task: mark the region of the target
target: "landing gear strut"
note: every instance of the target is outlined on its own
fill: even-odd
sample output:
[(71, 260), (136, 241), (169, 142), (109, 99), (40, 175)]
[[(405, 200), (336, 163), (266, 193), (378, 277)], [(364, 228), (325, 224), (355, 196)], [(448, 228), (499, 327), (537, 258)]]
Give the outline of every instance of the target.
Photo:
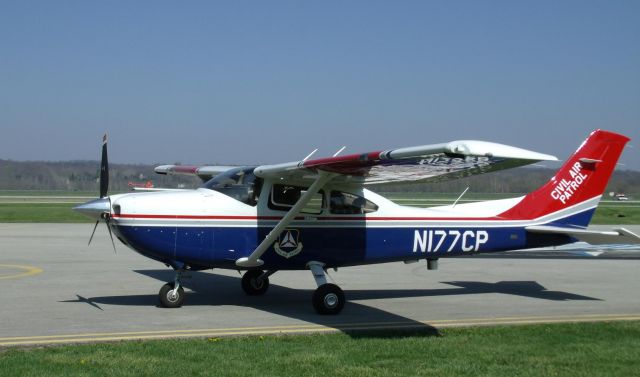
[(334, 315), (340, 313), (344, 306), (345, 302), (345, 297), (341, 288), (335, 284), (327, 283), (324, 268), (324, 264), (319, 262), (311, 262), (307, 265), (312, 272), (318, 288), (314, 292), (312, 300), (313, 306), (317, 313), (325, 315)]
[(176, 270), (174, 282), (171, 282), (164, 284), (160, 290), (159, 295), (160, 305), (166, 308), (177, 308), (181, 306), (184, 300), (185, 295), (183, 287), (181, 285), (181, 280), (183, 272), (182, 270)]
[(256, 296), (263, 295), (268, 289), (269, 285), (269, 281), (268, 277), (277, 271), (269, 271), (265, 272), (255, 269), (257, 270), (249, 270), (243, 275), (241, 283), (243, 289), (246, 294), (252, 296)]

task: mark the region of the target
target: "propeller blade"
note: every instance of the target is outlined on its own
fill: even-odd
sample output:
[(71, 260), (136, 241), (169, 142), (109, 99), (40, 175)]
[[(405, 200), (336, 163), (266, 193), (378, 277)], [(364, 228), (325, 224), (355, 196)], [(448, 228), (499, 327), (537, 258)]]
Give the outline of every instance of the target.
[(105, 219), (105, 223), (107, 227), (111, 241), (113, 247), (114, 253), (115, 254), (117, 255), (117, 252), (115, 247), (115, 243), (113, 238), (112, 231), (110, 228), (109, 219)]
[(98, 225), (100, 220), (98, 220), (97, 222), (96, 220), (95, 227), (94, 225), (93, 231), (90, 237), (90, 239), (88, 245), (90, 245), (93, 238)]
[(100, 198), (103, 198), (107, 196), (108, 189), (109, 185), (109, 170), (108, 166), (107, 145), (107, 135), (106, 132), (103, 138), (102, 153), (100, 171)]

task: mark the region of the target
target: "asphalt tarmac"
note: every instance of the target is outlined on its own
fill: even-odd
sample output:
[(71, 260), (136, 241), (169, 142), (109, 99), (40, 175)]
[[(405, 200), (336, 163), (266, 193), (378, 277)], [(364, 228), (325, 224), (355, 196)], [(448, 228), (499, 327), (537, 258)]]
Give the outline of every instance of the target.
[[(0, 224), (0, 346), (48, 344), (184, 337), (215, 337), (233, 335), (346, 331), (385, 328), (422, 328), (477, 325), (640, 319), (640, 248), (624, 247), (592, 257), (580, 253), (580, 246), (574, 250), (544, 250), (516, 255), (511, 253), (499, 257), (457, 258), (440, 259), (438, 271), (428, 271), (424, 262), (412, 264), (397, 263), (345, 268), (330, 273), (332, 280), (344, 289), (348, 301), (342, 313), (336, 316), (319, 316), (311, 307), (311, 295), (316, 287), (310, 271), (279, 272), (270, 277), (271, 287), (263, 297), (247, 297), (240, 287), (240, 276), (237, 271), (216, 270), (192, 273), (184, 282), (187, 294), (184, 306), (175, 310), (157, 307), (157, 293), (162, 285), (173, 278), (173, 270), (141, 256), (119, 243), (114, 254), (105, 226), (101, 224), (91, 246), (86, 246), (93, 224)], [(626, 226), (637, 234), (640, 226)]]

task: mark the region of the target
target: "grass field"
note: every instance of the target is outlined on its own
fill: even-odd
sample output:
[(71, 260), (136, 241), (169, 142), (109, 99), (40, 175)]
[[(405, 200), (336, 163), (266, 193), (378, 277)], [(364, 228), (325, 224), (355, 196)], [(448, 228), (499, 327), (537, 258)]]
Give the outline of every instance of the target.
[(64, 203), (0, 203), (0, 222), (10, 222), (14, 223), (19, 222), (56, 223), (77, 223), (92, 222), (89, 218), (75, 212), (70, 209), (76, 204)]
[(390, 332), (293, 336), (279, 336), (133, 342), (68, 346), (27, 350), (0, 350), (0, 376), (149, 376), (153, 375), (176, 376), (356, 376), (637, 376), (640, 370), (640, 322), (612, 322), (447, 329), (425, 333), (398, 333)]
[[(79, 191), (57, 190), (0, 190), (0, 197), (7, 196), (41, 196), (64, 197), (97, 197), (97, 191)], [(119, 192), (110, 192), (110, 194), (121, 193)]]
[(620, 224), (640, 224), (640, 206), (624, 206), (626, 205), (609, 206), (605, 204), (601, 204), (595, 212), (592, 224), (601, 224), (605, 225)]

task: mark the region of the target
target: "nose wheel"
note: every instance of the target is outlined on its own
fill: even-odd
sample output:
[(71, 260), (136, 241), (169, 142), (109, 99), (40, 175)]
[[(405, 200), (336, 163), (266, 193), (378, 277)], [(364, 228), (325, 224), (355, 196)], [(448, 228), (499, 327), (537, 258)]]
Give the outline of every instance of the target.
[(163, 285), (159, 292), (159, 299), (161, 307), (170, 308), (177, 308), (181, 306), (184, 301), (185, 296), (183, 287), (181, 285), (182, 271), (177, 270), (175, 276), (174, 282), (170, 282)]
[(180, 285), (177, 290), (174, 283), (168, 283), (163, 285), (159, 293), (159, 297), (161, 306), (168, 308), (177, 308), (181, 306), (184, 300), (184, 290)]
[(243, 276), (241, 282), (242, 288), (246, 294), (252, 296), (256, 296), (263, 295), (268, 290), (269, 286), (269, 280), (268, 276), (275, 272), (264, 272), (261, 270), (248, 270)]

